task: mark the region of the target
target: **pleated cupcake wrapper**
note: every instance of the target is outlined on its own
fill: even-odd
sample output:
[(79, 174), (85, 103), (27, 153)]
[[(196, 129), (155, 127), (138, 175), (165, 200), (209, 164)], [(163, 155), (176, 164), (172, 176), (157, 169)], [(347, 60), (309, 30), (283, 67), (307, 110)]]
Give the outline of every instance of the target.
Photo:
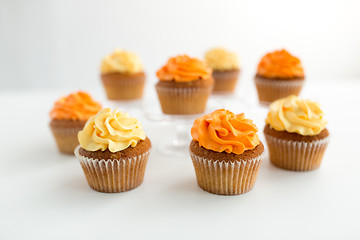
[(175, 88), (156, 86), (157, 91), (162, 110), (166, 114), (196, 114), (203, 113), (205, 110), (207, 101), (210, 94), (212, 90), (212, 86), (207, 87), (195, 88)]
[(131, 77), (127, 78), (123, 77), (121, 79), (111, 78), (112, 79), (104, 77), (102, 78), (103, 82), (110, 84), (113, 86), (122, 86), (120, 87), (127, 86), (132, 86), (142, 84), (145, 82), (145, 77)]
[(303, 85), (304, 81), (305, 80), (273, 80), (269, 79), (269, 80), (255, 77), (255, 81), (257, 89), (259, 100), (261, 104), (267, 105), (276, 100), (282, 98), (286, 97), (290, 95), (299, 95)]
[(215, 81), (213, 92), (213, 93), (222, 94), (230, 93), (234, 91), (239, 77), (239, 73), (235, 74), (222, 76), (216, 75), (214, 73), (213, 77)]
[(107, 94), (108, 99), (113, 100), (123, 100), (140, 99), (142, 96), (145, 83), (145, 78), (129, 78), (115, 79), (111, 79), (103, 77), (102, 80), (105, 89)]
[(265, 134), (268, 146), (270, 157), (270, 161), (277, 167), (289, 170), (296, 171), (308, 171), (316, 169), (320, 166), (323, 156), (328, 144), (330, 137), (310, 142), (304, 142), (280, 139), (269, 135)]
[(229, 93), (230, 93), (234, 91), (236, 86), (236, 84), (238, 80), (237, 78), (227, 79), (219, 79), (213, 78), (215, 79), (215, 83), (213, 91), (213, 93), (219, 93), (217, 94), (224, 93), (222, 94)]
[(264, 154), (262, 154), (255, 158), (249, 160), (235, 161), (234, 162), (208, 159), (195, 154), (190, 151), (191, 156), (195, 170), (198, 185), (204, 190), (211, 193), (222, 195), (237, 195), (245, 193), (251, 190), (255, 184)]
[(150, 150), (140, 155), (134, 157), (123, 159), (98, 159), (88, 158), (79, 154), (79, 150), (80, 146), (75, 149), (75, 154), (78, 159), (83, 170), (88, 183), (90, 187), (97, 191), (101, 192), (112, 193), (122, 192), (131, 190), (139, 186), (143, 181), (146, 166)]
[(56, 141), (59, 151), (63, 153), (70, 154), (74, 154), (74, 150), (79, 144), (78, 137), (77, 139), (78, 132), (82, 130), (83, 127), (58, 127), (50, 126), (51, 129), (54, 137)]

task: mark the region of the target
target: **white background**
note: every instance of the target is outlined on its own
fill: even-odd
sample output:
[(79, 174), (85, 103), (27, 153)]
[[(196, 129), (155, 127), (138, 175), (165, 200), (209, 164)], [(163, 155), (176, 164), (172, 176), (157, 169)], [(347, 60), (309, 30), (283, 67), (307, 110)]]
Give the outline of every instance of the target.
[[(360, 26), (359, 1), (188, 1), (50, 1), (0, 0), (0, 116), (1, 122), (0, 155), (0, 239), (208, 239), (360, 239), (359, 221), (360, 211), (360, 184), (358, 144), (360, 113), (357, 109), (360, 102)], [(134, 116), (139, 118), (153, 144), (143, 184), (135, 190), (118, 194), (105, 194), (96, 192), (89, 188), (79, 164), (74, 156), (66, 156), (58, 152), (49, 128), (49, 112), (58, 97), (78, 89), (87, 90), (105, 106), (115, 106), (106, 100), (99, 78), (99, 67), (102, 57), (118, 46), (137, 52), (142, 59), (149, 77), (144, 103), (160, 110), (153, 86), (156, 80), (155, 72), (170, 56), (183, 53), (201, 57), (207, 49), (217, 45), (224, 46), (237, 52), (242, 60), (243, 72), (235, 95), (243, 99), (226, 106), (235, 113), (243, 112), (258, 125), (260, 140), (264, 141), (262, 130), (267, 110), (257, 105), (256, 93), (252, 78), (259, 60), (263, 54), (274, 49), (284, 47), (302, 59), (307, 76), (302, 96), (320, 102), (327, 117), (331, 139), (320, 169), (302, 174), (281, 170), (271, 165), (267, 154), (263, 162), (254, 189), (244, 195), (228, 197), (210, 194), (198, 188), (190, 157), (185, 150), (181, 157), (162, 154), (159, 150), (172, 139), (175, 125), (149, 121), (142, 112), (134, 112)]]
[(243, 73), (251, 77), (255, 72), (257, 64), (262, 55), (272, 50), (284, 47), (301, 59), (305, 67), (306, 75), (316, 81), (360, 77), (360, 2), (355, 0), (319, 1), (308, 0), (300, 1), (279, 0), (219, 1), (212, 0), (204, 1), (185, 0), (179, 1), (155, 0), (149, 1), (131, 0), (133, 1), (44, 0), (23, 1), (17, 0), (0, 0), (0, 86), (1, 90), (27, 88), (52, 88), (59, 87), (76, 89), (99, 86), (99, 67), (102, 57), (119, 47), (134, 51), (142, 58), (151, 83), (156, 81), (154, 72), (171, 56), (185, 53), (193, 56), (202, 57), (205, 51), (214, 46), (223, 46), (237, 52), (242, 61)]
[[(360, 164), (358, 144), (360, 112), (355, 110), (354, 104), (360, 103), (360, 82), (345, 82), (340, 86), (336, 80), (327, 82), (327, 90), (318, 95), (318, 89), (324, 85), (309, 80), (306, 84), (302, 95), (308, 98), (314, 96), (321, 103), (329, 122), (328, 127), (331, 138), (321, 166), (318, 170), (307, 172), (293, 172), (279, 169), (270, 164), (267, 152), (260, 169), (254, 188), (248, 193), (238, 196), (219, 196), (205, 192), (197, 186), (194, 170), (189, 153), (185, 150), (181, 156), (163, 154), (160, 150), (172, 139), (176, 124), (159, 123), (150, 121), (140, 112), (132, 111), (132, 115), (140, 119), (147, 135), (151, 139), (153, 146), (148, 162), (143, 184), (132, 191), (115, 194), (105, 194), (94, 191), (88, 185), (79, 163), (74, 156), (69, 156), (59, 153), (49, 127), (48, 113), (53, 103), (64, 91), (60, 90), (6, 92), (0, 95), (0, 103), (5, 103), (2, 109), (0, 146), (1, 150), (0, 165), (0, 240), (17, 239), (55, 240), (76, 239), (98, 240), (127, 239), (181, 240), (188, 239), (224, 240), (222, 239), (297, 240), (340, 240), (360, 240), (359, 220), (360, 212)], [(253, 120), (259, 128), (259, 139), (265, 143), (262, 132), (267, 109), (260, 109), (257, 105), (246, 107), (243, 101), (237, 101), (226, 107), (237, 113), (245, 112), (247, 117)], [(106, 107), (110, 105), (100, 89), (96, 88), (91, 91)], [(239, 90), (246, 89), (248, 97), (255, 100), (256, 93), (254, 87), (240, 85)], [(333, 97), (335, 91), (338, 97)], [(155, 102), (155, 95), (151, 99)]]

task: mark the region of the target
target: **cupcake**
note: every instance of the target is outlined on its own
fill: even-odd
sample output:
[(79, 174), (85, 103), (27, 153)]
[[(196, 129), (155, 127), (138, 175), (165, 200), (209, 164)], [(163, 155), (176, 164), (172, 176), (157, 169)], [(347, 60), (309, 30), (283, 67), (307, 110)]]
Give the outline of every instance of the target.
[(213, 71), (212, 75), (215, 81), (213, 92), (216, 93), (232, 93), (235, 89), (239, 74), (240, 71), (238, 58), (236, 54), (225, 49), (221, 48), (215, 48), (208, 51), (205, 55), (205, 60), (207, 64)]
[(84, 92), (79, 91), (71, 94), (56, 101), (53, 108), (50, 113), (50, 127), (57, 144), (59, 150), (63, 153), (69, 154), (73, 154), (75, 148), (79, 143), (77, 137), (78, 132), (84, 127), (85, 123), (91, 116), (95, 114), (101, 109), (101, 105), (93, 100), (90, 95)]
[(227, 110), (220, 109), (206, 115), (195, 120), (191, 130), (191, 134), (193, 139), (190, 145), (190, 153), (194, 166), (198, 184), (202, 189), (211, 193), (222, 195), (238, 195), (250, 191), (254, 186), (263, 157), (264, 147), (259, 140), (257, 133), (258, 129), (252, 120), (246, 119), (244, 114), (240, 114), (236, 115)]
[(182, 55), (170, 58), (166, 64), (156, 73), (159, 81), (156, 85), (156, 89), (163, 113), (168, 114), (199, 114), (204, 112), (208, 98), (213, 88), (214, 82), (212, 75), (212, 71), (204, 62), (186, 55)]
[(270, 161), (277, 167), (289, 170), (298, 171), (307, 171), (316, 169), (320, 166), (324, 153), (329, 141), (329, 132), (326, 128), (327, 121), (324, 118), (324, 114), (320, 107), (317, 103), (307, 100), (300, 99), (296, 96), (292, 96), (274, 101), (270, 106), (270, 110), (267, 116), (264, 131), (268, 146), (270, 155)]
[(139, 57), (135, 54), (131, 52), (126, 51), (117, 49), (110, 55), (104, 58), (101, 65), (101, 77), (108, 99), (113, 100), (134, 100), (142, 98), (145, 81), (145, 74), (143, 71), (143, 66), (141, 61)]
[(139, 186), (143, 181), (146, 166), (151, 146), (151, 142), (146, 136), (141, 125), (138, 120), (122, 112), (105, 108), (89, 119), (86, 124), (83, 130), (78, 133), (78, 137), (80, 144), (75, 150), (75, 154), (79, 161), (83, 170), (88, 183), (90, 187), (97, 191), (111, 193), (129, 191)]
[(293, 56), (284, 49), (279, 51), (275, 51), (271, 53), (266, 54), (261, 60), (259, 64), (257, 69), (257, 73), (255, 77), (255, 82), (257, 89), (259, 99), (260, 103), (266, 105), (278, 99), (286, 97), (290, 95), (299, 95), (303, 85), (304, 81), (304, 71), (301, 63), (298, 58)]

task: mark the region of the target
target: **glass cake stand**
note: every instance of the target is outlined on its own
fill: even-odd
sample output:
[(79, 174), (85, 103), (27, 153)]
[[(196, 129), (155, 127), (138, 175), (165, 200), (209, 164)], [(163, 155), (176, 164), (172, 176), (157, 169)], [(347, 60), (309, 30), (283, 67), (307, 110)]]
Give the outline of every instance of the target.
[(246, 113), (251, 107), (252, 109), (252, 105), (247, 99), (244, 95), (242, 95), (234, 93), (213, 93), (210, 99), (217, 103), (217, 104), (222, 106), (226, 109), (231, 111), (236, 114), (239, 113)]
[(165, 114), (162, 112), (160, 106), (145, 107), (144, 114), (147, 119), (154, 122), (165, 125), (169, 127), (173, 127), (174, 131), (170, 134), (168, 139), (163, 139), (166, 141), (158, 146), (159, 151), (167, 155), (182, 156), (188, 154), (188, 151), (191, 140), (191, 128), (195, 119), (205, 114), (217, 110), (215, 109), (224, 108), (224, 106), (209, 98), (207, 103), (207, 107), (204, 113), (198, 114), (185, 114), (181, 115)]
[(137, 114), (142, 111), (144, 103), (145, 102), (144, 99), (137, 99), (135, 100), (107, 100), (106, 103), (105, 107), (109, 107), (112, 109), (118, 109), (121, 111), (123, 111), (129, 113), (130, 115), (134, 115), (135, 112)]

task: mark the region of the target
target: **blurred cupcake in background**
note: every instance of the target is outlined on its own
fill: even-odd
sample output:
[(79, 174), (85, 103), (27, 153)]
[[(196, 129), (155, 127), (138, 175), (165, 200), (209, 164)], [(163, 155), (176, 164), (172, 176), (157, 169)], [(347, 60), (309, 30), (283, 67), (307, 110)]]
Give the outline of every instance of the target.
[(50, 127), (57, 144), (59, 150), (63, 153), (69, 154), (73, 154), (75, 148), (79, 143), (77, 137), (78, 132), (84, 127), (85, 123), (91, 116), (96, 114), (101, 108), (100, 104), (92, 99), (90, 95), (84, 92), (79, 91), (72, 93), (67, 96), (63, 97), (56, 101), (53, 108), (50, 113)]
[(75, 150), (75, 154), (79, 160), (88, 183), (90, 187), (97, 191), (111, 193), (128, 191), (137, 187), (143, 182), (146, 166), (151, 146), (151, 142), (146, 136), (140, 123), (137, 119), (130, 116), (126, 113), (115, 110), (113, 111), (109, 108), (105, 108), (88, 120), (83, 130), (79, 132), (78, 137), (80, 144)]
[(236, 86), (238, 79), (240, 71), (238, 58), (236, 54), (227, 50), (223, 48), (214, 48), (210, 50), (205, 54), (205, 60), (207, 64), (213, 71), (213, 77), (215, 81), (213, 92), (216, 93), (232, 93)]
[(329, 141), (329, 132), (326, 128), (327, 121), (325, 120), (323, 112), (318, 103), (301, 99), (293, 95), (292, 96), (274, 101), (270, 106), (270, 110), (267, 116), (264, 131), (268, 146), (270, 155), (270, 161), (276, 166), (284, 169), (296, 171), (307, 171), (316, 169), (320, 166), (323, 156)]
[(202, 189), (211, 193), (223, 195), (236, 195), (246, 193), (252, 189), (256, 181), (263, 157), (264, 147), (257, 134), (258, 129), (252, 120), (246, 119), (244, 114), (235, 114), (227, 110), (219, 109), (195, 120), (191, 130), (191, 134), (193, 139), (190, 145), (190, 153), (194, 167), (198, 184)]
[(208, 98), (212, 91), (214, 83), (212, 76), (212, 70), (202, 61), (196, 58), (192, 58), (186, 55), (181, 55), (170, 58), (166, 64), (156, 73), (159, 81), (156, 85), (156, 89), (163, 113), (168, 114), (199, 114), (204, 112)]
[(278, 99), (286, 97), (290, 95), (299, 95), (303, 85), (304, 81), (304, 72), (303, 67), (300, 60), (296, 57), (291, 55), (290, 53), (283, 49), (283, 50), (276, 51), (269, 53), (262, 57), (257, 69), (257, 73), (255, 77), (255, 82), (257, 89), (259, 99), (260, 103), (266, 105)]
[(101, 67), (101, 76), (102, 82), (109, 100), (130, 100), (141, 99), (143, 95), (144, 86), (146, 77), (144, 72), (142, 63), (139, 57), (134, 53), (126, 51), (120, 49), (116, 49), (111, 55), (105, 57), (102, 62)]

